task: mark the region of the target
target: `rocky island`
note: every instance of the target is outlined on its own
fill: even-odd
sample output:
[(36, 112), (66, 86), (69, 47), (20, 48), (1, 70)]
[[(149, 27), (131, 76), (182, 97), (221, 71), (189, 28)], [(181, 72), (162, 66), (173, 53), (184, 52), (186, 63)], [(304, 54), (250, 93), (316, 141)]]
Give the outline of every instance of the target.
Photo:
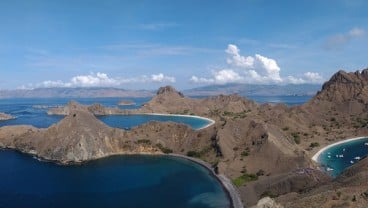
[[(209, 163), (219, 172), (232, 179), (238, 190), (245, 206), (254, 206), (261, 197), (271, 196), (280, 206), (291, 207), (322, 206), (340, 206), (363, 207), (368, 201), (368, 193), (366, 159), (360, 161), (334, 179), (321, 170), (311, 157), (323, 146), (348, 138), (368, 135), (368, 69), (352, 73), (338, 71), (309, 102), (301, 106), (288, 107), (282, 104), (273, 105), (267, 104), (259, 104), (235, 94), (226, 96), (222, 95), (199, 99), (188, 98), (170, 86), (160, 88), (153, 99), (137, 110), (123, 110), (116, 108), (108, 108), (98, 104), (86, 106), (73, 102), (64, 107), (50, 109), (49, 114), (66, 115), (62, 121), (46, 129), (40, 129), (29, 126), (8, 126), (0, 128), (0, 147), (14, 149), (35, 155), (40, 158), (64, 164), (77, 163), (116, 154), (154, 154), (171, 153), (196, 157)], [(207, 128), (196, 131), (185, 125), (169, 122), (152, 122), (127, 130), (108, 127), (94, 116), (101, 115), (126, 114), (143, 114), (145, 113), (183, 114), (203, 116), (214, 120), (215, 124)]]
[(15, 119), (14, 118), (14, 117), (10, 115), (0, 112), (0, 121), (5, 120)]

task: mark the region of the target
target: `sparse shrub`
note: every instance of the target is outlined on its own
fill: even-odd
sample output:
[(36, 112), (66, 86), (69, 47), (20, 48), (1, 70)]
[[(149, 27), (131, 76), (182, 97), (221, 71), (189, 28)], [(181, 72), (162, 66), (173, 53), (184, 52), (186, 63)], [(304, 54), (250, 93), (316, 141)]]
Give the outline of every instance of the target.
[(244, 183), (252, 181), (258, 180), (258, 176), (255, 174), (251, 174), (245, 173), (237, 178), (233, 179), (233, 181), (232, 181), (235, 186), (239, 187), (243, 185)]
[(265, 173), (266, 172), (262, 169), (261, 169), (255, 174), (258, 176), (263, 176)]
[(195, 157), (199, 158), (201, 156), (199, 152), (191, 150), (192, 151), (188, 151), (186, 155), (190, 157)]
[(151, 141), (147, 139), (138, 139), (137, 142), (137, 144), (147, 144), (147, 145), (151, 144)]
[(310, 143), (310, 146), (308, 146), (312, 148), (317, 147), (321, 145), (317, 142), (314, 142)]
[(294, 139), (294, 141), (296, 144), (300, 144), (301, 140), (300, 139), (299, 132), (292, 132), (291, 134)]
[(289, 129), (289, 127), (283, 127), (282, 130), (284, 131), (288, 131)]
[(161, 143), (158, 143), (157, 145), (156, 143), (156, 147), (160, 149), (163, 153), (168, 154), (173, 152), (174, 151), (166, 147), (164, 147)]

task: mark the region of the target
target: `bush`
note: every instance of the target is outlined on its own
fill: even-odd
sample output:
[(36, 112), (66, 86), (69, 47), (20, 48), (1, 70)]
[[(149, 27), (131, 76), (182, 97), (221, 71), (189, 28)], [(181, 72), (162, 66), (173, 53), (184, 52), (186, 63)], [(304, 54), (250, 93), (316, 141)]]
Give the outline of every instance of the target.
[(310, 143), (310, 146), (308, 146), (312, 148), (317, 147), (321, 145), (317, 142), (314, 142)]
[(299, 132), (295, 132), (291, 133), (291, 134), (294, 139), (294, 141), (296, 144), (300, 144), (301, 140), (300, 139)]
[(163, 153), (168, 154), (173, 152), (174, 151), (170, 149), (165, 147), (160, 143), (159, 143), (155, 145), (157, 146), (156, 147), (160, 149)]
[(200, 152), (194, 151), (188, 151), (186, 155), (190, 157), (195, 157), (199, 158), (201, 156)]
[(244, 183), (252, 181), (258, 180), (258, 176), (255, 174), (250, 174), (244, 173), (244, 174), (237, 178), (232, 181), (235, 186), (239, 187), (243, 185)]
[(151, 144), (151, 141), (147, 139), (140, 139), (136, 141), (138, 142), (136, 143), (141, 144)]

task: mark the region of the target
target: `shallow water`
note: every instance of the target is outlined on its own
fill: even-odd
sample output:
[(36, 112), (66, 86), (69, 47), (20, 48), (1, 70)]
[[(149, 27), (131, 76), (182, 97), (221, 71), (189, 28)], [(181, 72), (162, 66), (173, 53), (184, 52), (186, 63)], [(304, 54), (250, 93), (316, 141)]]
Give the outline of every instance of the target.
[(319, 156), (318, 161), (331, 176), (335, 177), (339, 175), (343, 170), (357, 162), (360, 159), (368, 155), (368, 138), (364, 138), (362, 139), (348, 142), (337, 145), (327, 149)]
[(219, 182), (211, 174), (208, 170), (197, 164), (184, 159), (167, 156), (115, 156), (86, 163), (82, 165), (62, 166), (47, 162), (41, 162), (28, 155), (8, 150), (1, 150), (0, 155), (0, 176), (1, 180), (0, 187), (0, 207), (163, 207), (199, 207), (225, 207), (229, 206), (229, 201)]

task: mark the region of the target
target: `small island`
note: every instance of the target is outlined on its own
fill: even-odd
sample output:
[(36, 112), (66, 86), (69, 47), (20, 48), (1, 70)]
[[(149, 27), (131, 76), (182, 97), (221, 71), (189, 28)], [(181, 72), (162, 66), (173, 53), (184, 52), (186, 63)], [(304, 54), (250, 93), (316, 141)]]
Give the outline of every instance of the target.
[(15, 117), (8, 114), (7, 114), (0, 112), (0, 121), (11, 120), (11, 119), (15, 119)]
[(137, 104), (136, 103), (130, 100), (123, 100), (119, 101), (118, 105), (121, 106), (129, 106)]

